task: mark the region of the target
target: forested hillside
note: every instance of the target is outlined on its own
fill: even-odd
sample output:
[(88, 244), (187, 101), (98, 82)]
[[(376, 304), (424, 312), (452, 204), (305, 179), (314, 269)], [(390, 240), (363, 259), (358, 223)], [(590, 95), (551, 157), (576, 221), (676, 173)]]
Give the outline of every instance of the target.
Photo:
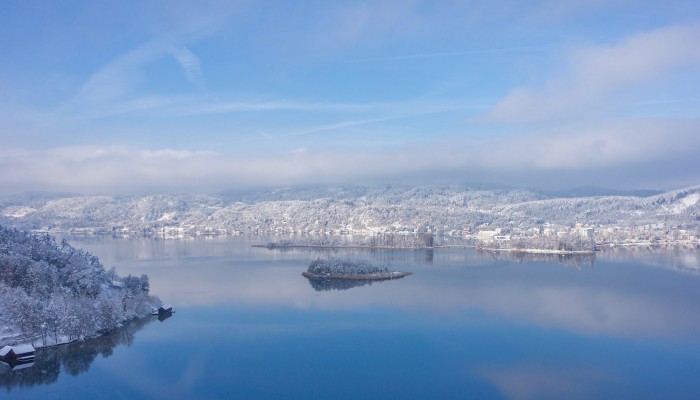
[(48, 235), (36, 235), (0, 226), (0, 311), (0, 345), (29, 340), (38, 345), (45, 345), (92, 336), (116, 327), (127, 320), (148, 315), (159, 302), (157, 298), (149, 295), (148, 276), (119, 278), (114, 272), (107, 272), (97, 257), (69, 245), (65, 241), (58, 243)]
[(451, 233), (478, 229), (483, 226), (514, 227), (535, 227), (546, 223), (568, 225), (579, 223), (600, 226), (637, 226), (651, 224), (697, 229), (700, 223), (700, 190), (698, 186), (650, 196), (614, 195), (587, 197), (555, 197), (532, 190), (478, 185), (427, 186), (383, 186), (364, 187), (287, 188), (245, 193), (231, 192), (219, 195), (79, 196), (42, 197), (37, 195), (0, 198), (0, 223), (22, 229), (57, 231), (83, 230), (95, 233), (134, 232), (156, 234), (289, 233), (335, 233), (416, 232)]

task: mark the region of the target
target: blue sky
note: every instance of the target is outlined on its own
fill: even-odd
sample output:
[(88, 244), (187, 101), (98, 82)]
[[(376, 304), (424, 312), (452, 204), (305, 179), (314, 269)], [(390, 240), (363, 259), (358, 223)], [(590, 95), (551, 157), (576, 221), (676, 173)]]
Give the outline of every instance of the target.
[(0, 193), (34, 190), (96, 192), (213, 191), (236, 187), (329, 184), (489, 182), (540, 187), (606, 186), (624, 188), (672, 188), (700, 183), (700, 45), (700, 4), (696, 1), (560, 1), (428, 2), (408, 1), (242, 1), (4, 2), (0, 20), (0, 142)]

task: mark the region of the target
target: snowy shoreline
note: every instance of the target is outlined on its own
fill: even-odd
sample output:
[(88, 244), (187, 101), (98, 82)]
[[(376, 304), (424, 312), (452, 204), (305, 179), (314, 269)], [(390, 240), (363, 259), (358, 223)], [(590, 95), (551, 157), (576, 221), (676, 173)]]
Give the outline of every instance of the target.
[(524, 249), (502, 248), (485, 248), (484, 247), (477, 249), (479, 250), (497, 252), (526, 253), (524, 254), (545, 254), (568, 255), (585, 255), (596, 254), (596, 251), (590, 250), (566, 250), (544, 249), (536, 249), (532, 248)]
[[(24, 336), (13, 335), (0, 338), (0, 347), (5, 346), (14, 346), (22, 344), (31, 344), (35, 349), (55, 347), (77, 342), (81, 339), (70, 339), (67, 337), (62, 337), (57, 340), (49, 341), (46, 343), (42, 340), (41, 333), (30, 337)], [(14, 339), (7, 342), (4, 341), (7, 339)], [(21, 340), (15, 340), (19, 338)]]
[(443, 248), (447, 248), (451, 246), (416, 247), (410, 246), (384, 246), (362, 245), (355, 245), (333, 244), (326, 245), (302, 244), (256, 244), (250, 246), (257, 248), (275, 249), (294, 248), (314, 248), (335, 249), (339, 248), (348, 249), (367, 249), (396, 250), (426, 250)]
[(149, 314), (132, 318), (124, 321), (119, 325), (95, 335), (90, 335), (79, 338), (71, 338), (65, 335), (61, 336), (57, 339), (46, 336), (46, 341), (40, 332), (33, 335), (23, 335), (20, 333), (14, 333), (0, 337), (0, 348), (7, 345), (12, 346), (20, 344), (30, 344), (37, 349), (50, 348), (62, 346), (78, 342), (82, 342), (87, 340), (96, 339), (107, 336), (120, 329), (131, 322), (143, 320), (156, 316), (158, 314)]

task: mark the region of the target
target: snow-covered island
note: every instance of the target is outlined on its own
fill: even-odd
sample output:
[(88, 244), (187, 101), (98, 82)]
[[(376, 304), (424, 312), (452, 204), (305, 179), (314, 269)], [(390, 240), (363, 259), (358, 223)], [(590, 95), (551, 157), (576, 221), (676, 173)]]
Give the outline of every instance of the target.
[(149, 294), (149, 281), (147, 275), (118, 277), (114, 270), (106, 271), (98, 258), (63, 241), (59, 244), (49, 235), (37, 235), (0, 226), (0, 311), (0, 346), (29, 343), (39, 348), (99, 336), (122, 325), (127, 321), (148, 316), (161, 304), (159, 299)]
[(389, 270), (387, 266), (375, 266), (363, 261), (355, 261), (336, 259), (324, 260), (318, 259), (311, 262), (306, 272), (301, 274), (309, 280), (324, 280), (328, 279), (341, 280), (356, 280), (371, 281), (396, 279), (411, 275), (411, 272), (393, 271)]
[(485, 251), (504, 252), (522, 253), (529, 254), (556, 254), (560, 255), (583, 254), (595, 254), (596, 248), (596, 244), (592, 237), (585, 234), (592, 231), (578, 226), (572, 233), (566, 231), (559, 235), (539, 236), (517, 236), (513, 237), (509, 235), (497, 234), (487, 231), (482, 231), (477, 237), (476, 249)]

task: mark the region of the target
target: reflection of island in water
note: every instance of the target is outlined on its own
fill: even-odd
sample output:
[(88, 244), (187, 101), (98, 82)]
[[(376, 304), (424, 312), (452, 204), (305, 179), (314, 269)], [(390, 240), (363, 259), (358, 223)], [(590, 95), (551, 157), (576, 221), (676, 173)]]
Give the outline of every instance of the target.
[(537, 253), (513, 252), (503, 252), (487, 250), (476, 250), (481, 254), (486, 254), (495, 260), (505, 260), (518, 263), (529, 262), (537, 262), (556, 263), (581, 269), (584, 266), (592, 267), (595, 263), (596, 255), (595, 253), (590, 254), (586, 253), (580, 254), (559, 254)]
[[(314, 279), (308, 278), (309, 283), (314, 290), (319, 291), (346, 290), (358, 287), (375, 284), (387, 281), (385, 280), (369, 280), (347, 279), (332, 279), (316, 278)], [(401, 279), (400, 278), (393, 278), (395, 279)]]
[(76, 376), (88, 371), (92, 362), (96, 359), (98, 354), (105, 358), (111, 356), (114, 348), (121, 345), (131, 346), (134, 340), (135, 333), (151, 322), (156, 320), (155, 316), (130, 321), (123, 326), (102, 337), (87, 340), (56, 347), (43, 348), (36, 351), (33, 366), (21, 365), (12, 366), (4, 363), (0, 363), (0, 387), (9, 390), (15, 388), (49, 384), (56, 382), (62, 370), (72, 376)]
[(367, 285), (372, 285), (373, 281), (365, 280), (353, 280), (331, 279), (308, 279), (309, 283), (315, 291), (347, 290), (355, 287), (359, 287)]
[(252, 247), (264, 248), (270, 251), (280, 252), (290, 256), (311, 256), (330, 257), (355, 258), (362, 257), (368, 254), (372, 257), (373, 261), (385, 263), (425, 263), (432, 264), (434, 259), (434, 254), (437, 249), (381, 248), (357, 247), (336, 247), (284, 246), (270, 247), (263, 245), (254, 246)]
[(625, 262), (636, 262), (681, 272), (695, 274), (700, 274), (700, 247), (698, 248), (655, 246), (616, 246), (614, 247), (605, 247), (599, 253), (599, 257), (606, 261)]

